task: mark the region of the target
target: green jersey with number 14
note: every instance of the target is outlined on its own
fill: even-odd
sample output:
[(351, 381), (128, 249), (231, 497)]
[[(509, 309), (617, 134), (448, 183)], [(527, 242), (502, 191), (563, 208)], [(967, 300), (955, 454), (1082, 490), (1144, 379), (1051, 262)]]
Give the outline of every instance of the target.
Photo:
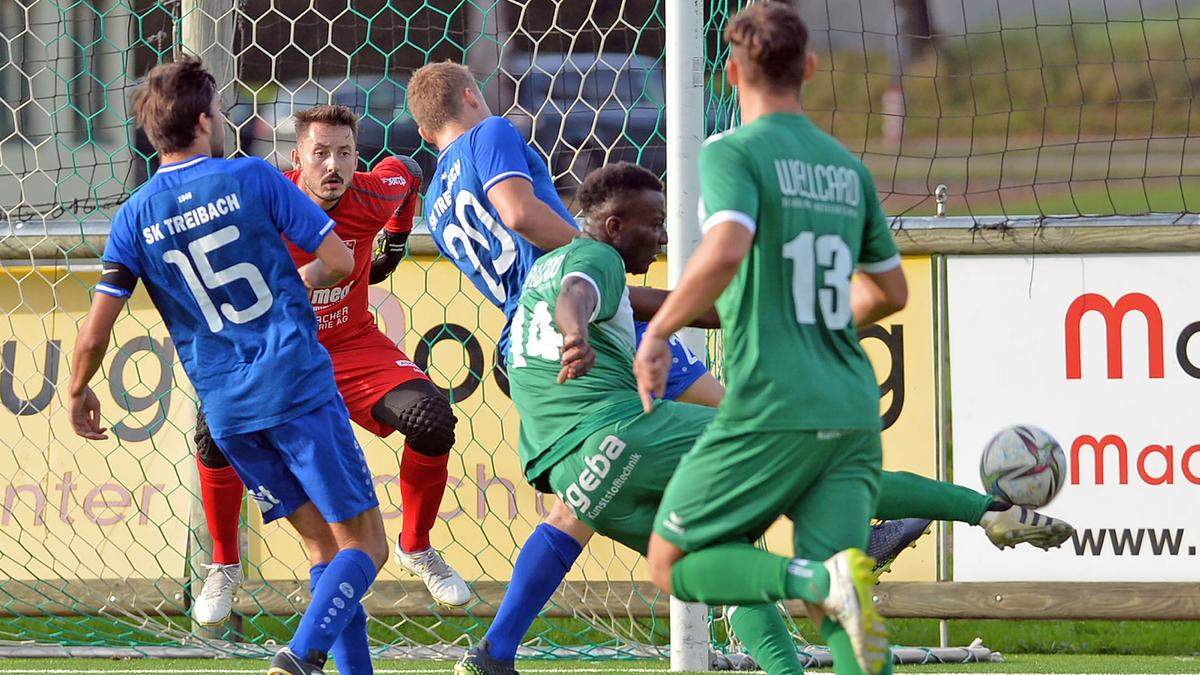
[[(519, 452), (526, 479), (546, 492), (545, 473), (595, 431), (618, 420), (637, 416), (641, 410), (632, 368), (635, 333), (623, 261), (614, 248), (594, 240), (580, 238), (541, 257), (529, 268), (513, 319), (507, 360), (510, 394), (521, 418)], [(566, 278), (578, 277), (595, 289), (600, 299), (589, 323), (589, 343), (595, 354), (595, 364), (586, 376), (557, 384), (563, 340), (553, 316), (559, 293)]]
[(699, 165), (704, 232), (722, 222), (735, 221), (754, 233), (753, 245), (735, 277), (716, 303), (723, 329), (727, 395), (713, 424), (757, 430), (822, 429), (879, 429), (878, 390), (873, 371), (858, 341), (850, 304), (850, 281), (855, 268), (877, 273), (899, 266), (900, 260), (868, 171), (856, 158), (800, 114), (775, 113), (709, 139), (701, 149)]

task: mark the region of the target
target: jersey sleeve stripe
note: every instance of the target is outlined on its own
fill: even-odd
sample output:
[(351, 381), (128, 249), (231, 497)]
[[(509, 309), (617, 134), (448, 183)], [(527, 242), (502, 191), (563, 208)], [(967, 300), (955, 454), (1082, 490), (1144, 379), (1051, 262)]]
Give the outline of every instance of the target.
[(335, 222), (333, 219), (329, 219), (325, 225), (319, 230), (317, 234), (318, 238), (318, 242), (326, 236), (335, 226)]
[(868, 273), (880, 273), (889, 271), (898, 267), (901, 265), (901, 258), (899, 254), (896, 254), (883, 260), (875, 262), (860, 262), (858, 268), (862, 271)]
[(485, 192), (500, 181), (513, 177), (521, 177), (533, 183), (532, 177), (527, 173), (520, 171), (507, 171), (499, 174), (493, 177), (483, 184), (483, 189)]
[(117, 298), (127, 298), (131, 296), (131, 292), (105, 283), (98, 283), (95, 287), (95, 291)]
[(722, 222), (733, 221), (743, 226), (753, 235), (756, 231), (756, 222), (752, 217), (742, 212), (734, 210), (721, 210), (709, 216), (704, 222), (701, 228), (702, 233), (706, 233), (718, 224)]
[(582, 279), (592, 286), (596, 294), (596, 303), (592, 314), (589, 318), (589, 322), (595, 321), (600, 311), (602, 303), (602, 297), (597, 283), (588, 275), (582, 272), (577, 271), (566, 274), (562, 279), (563, 284), (568, 279), (573, 277)]

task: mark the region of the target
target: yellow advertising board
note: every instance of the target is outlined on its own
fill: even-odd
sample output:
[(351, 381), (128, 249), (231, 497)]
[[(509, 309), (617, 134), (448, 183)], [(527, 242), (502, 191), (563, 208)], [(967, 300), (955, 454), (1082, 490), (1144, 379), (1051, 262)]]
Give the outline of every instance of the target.
[(189, 512), (193, 499), (188, 480), (194, 472), (187, 438), (195, 417), (195, 403), (164, 326), (145, 292), (136, 293), (118, 324), (99, 378), (92, 385), (100, 400), (109, 440), (89, 443), (72, 432), (66, 407), (70, 357), (76, 333), (90, 305), (89, 290), (99, 277), (93, 273), (57, 277), (33, 271), (20, 276), (0, 274), (0, 359), (0, 489), (3, 499), (0, 524), (4, 555), (0, 556), (0, 576), (16, 579), (78, 579), (182, 576), (187, 545)]
[[(935, 403), (932, 265), (930, 257), (905, 257), (902, 263), (909, 286), (909, 301), (904, 310), (863, 331), (862, 343), (875, 368), (881, 387), (881, 413), (883, 425), (884, 470), (908, 471), (931, 478), (936, 477), (937, 461)], [(890, 581), (932, 581), (936, 579), (936, 551), (934, 536), (924, 536), (914, 550), (907, 551), (895, 561), (886, 579)]]
[[(77, 274), (55, 279), (34, 275), (0, 277), (0, 306), (7, 322), (0, 335), (4, 365), (0, 387), (0, 489), (4, 500), (0, 531), (9, 540), (5, 550), (27, 552), (0, 558), (0, 574), (13, 578), (91, 578), (172, 576), (183, 572), (193, 468), (189, 439), (196, 406), (164, 327), (143, 291), (135, 293), (104, 362), (103, 381), (94, 382), (112, 438), (104, 443), (88, 443), (72, 434), (64, 405), (68, 359), (77, 327), (84, 317), (95, 274)], [(450, 483), (432, 541), (467, 579), (507, 580), (517, 548), (545, 514), (550, 502), (523, 482), (515, 449), (518, 420), (494, 363), (502, 317), (449, 262), (421, 256), (404, 262), (389, 282), (370, 291), (381, 326), (452, 397), (459, 421), (457, 450), (450, 463)], [(863, 342), (880, 376), (886, 466), (932, 476), (935, 468), (930, 268), (927, 257), (904, 260), (911, 291), (908, 309), (865, 331)], [(253, 576), (269, 579), (306, 578), (308, 562), (299, 541), (285, 524), (259, 525), (257, 510), (251, 505), (248, 544)], [(380, 439), (358, 429), (378, 490), (386, 525), (395, 536), (402, 516), (398, 480), (401, 436)], [(625, 581), (648, 578), (636, 555), (597, 537), (571, 577)], [(933, 539), (929, 537), (899, 560), (890, 579), (933, 579)], [(790, 551), (790, 526), (784, 525), (769, 534), (772, 549)], [(666, 265), (660, 260), (643, 282), (665, 287)], [(395, 576), (393, 565), (382, 576)]]

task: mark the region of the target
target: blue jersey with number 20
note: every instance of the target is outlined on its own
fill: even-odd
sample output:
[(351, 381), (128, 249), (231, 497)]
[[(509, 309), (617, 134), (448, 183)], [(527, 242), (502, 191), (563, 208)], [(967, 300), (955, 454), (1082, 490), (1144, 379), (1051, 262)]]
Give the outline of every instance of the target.
[(509, 327), (524, 280), (531, 265), (543, 252), (522, 237), (508, 229), (487, 197), (487, 191), (501, 181), (514, 177), (530, 181), (535, 196), (563, 217), (570, 226), (575, 227), (575, 221), (558, 196), (545, 161), (531, 148), (509, 120), (493, 116), (484, 120), (442, 150), (425, 198), (425, 216), (432, 236), (440, 251), (458, 267), (488, 300), (504, 311), (506, 321), (499, 340), (499, 354), (507, 354)]
[[(123, 265), (143, 280), (180, 356), (181, 362), (201, 401), (214, 437), (219, 438), (274, 427), (330, 401), (337, 393), (328, 354), (317, 340), (315, 317), (305, 288), (280, 234), (304, 250), (314, 252), (335, 223), (280, 172), (258, 158), (226, 160), (200, 156), (163, 167), (116, 213), (102, 260)], [(129, 293), (102, 283), (96, 291), (120, 297)]]

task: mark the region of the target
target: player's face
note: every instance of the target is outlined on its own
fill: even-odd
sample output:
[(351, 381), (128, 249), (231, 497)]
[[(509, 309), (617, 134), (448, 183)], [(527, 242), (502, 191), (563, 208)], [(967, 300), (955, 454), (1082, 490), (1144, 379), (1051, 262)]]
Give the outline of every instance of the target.
[(611, 243), (621, 254), (628, 272), (635, 274), (645, 273), (667, 241), (667, 234), (665, 228), (665, 201), (663, 193), (657, 190), (645, 189), (629, 197), (624, 207), (620, 228), (615, 234)]
[(348, 188), (358, 161), (355, 139), (349, 127), (313, 122), (302, 137), (297, 139), (295, 162), (301, 173), (301, 177), (308, 192), (323, 201), (337, 201)]

